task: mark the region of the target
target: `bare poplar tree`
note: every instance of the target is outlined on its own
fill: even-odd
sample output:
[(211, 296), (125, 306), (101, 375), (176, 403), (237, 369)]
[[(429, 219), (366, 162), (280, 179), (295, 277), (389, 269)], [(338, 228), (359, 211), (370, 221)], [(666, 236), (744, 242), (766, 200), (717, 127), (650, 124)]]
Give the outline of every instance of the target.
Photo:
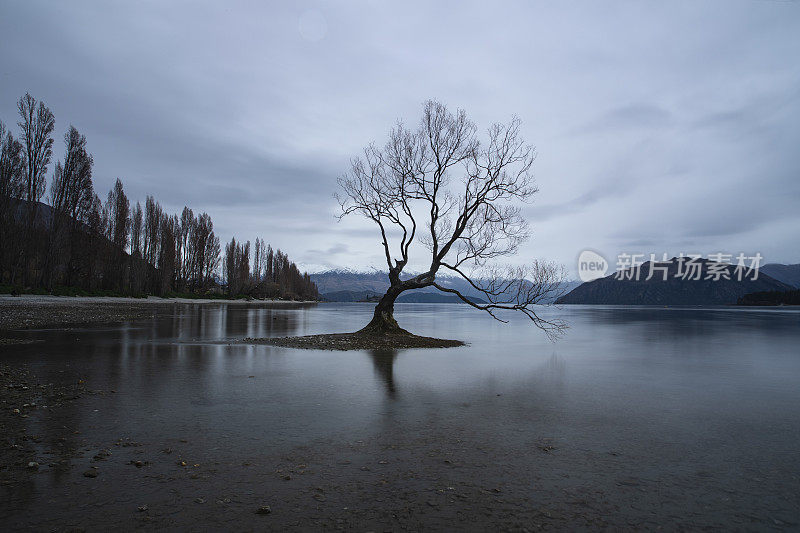
[(253, 282), (258, 284), (261, 278), (262, 262), (261, 264), (262, 250), (262, 243), (261, 239), (257, 237), (254, 244), (253, 258), (252, 277)]
[(6, 128), (0, 120), (0, 282), (4, 271), (11, 271), (13, 276), (13, 265), (16, 260), (15, 256), (19, 250), (19, 241), (20, 237), (14, 229), (17, 222), (16, 199), (20, 197), (22, 189), (24, 166), (23, 147)]
[[(369, 145), (362, 156), (352, 160), (350, 171), (338, 180), (343, 193), (336, 195), (342, 209), (340, 217), (357, 213), (377, 224), (387, 265), (390, 287), (376, 306), (373, 319), (362, 331), (377, 333), (407, 333), (399, 327), (393, 315), (395, 299), (404, 291), (428, 287), (456, 295), (464, 302), (499, 319), (498, 310), (517, 310), (549, 334), (556, 334), (566, 326), (560, 321), (544, 319), (534, 306), (559, 295), (563, 289), (564, 269), (552, 263), (535, 261), (531, 266), (502, 268), (492, 265), (500, 258), (514, 254), (530, 233), (518, 203), (530, 200), (537, 191), (531, 171), (536, 151), (520, 137), (520, 121), (516, 117), (507, 124), (494, 124), (488, 128), (486, 141), (479, 140), (476, 127), (461, 109), (452, 114), (442, 103), (427, 101), (418, 129), (410, 130), (400, 123), (392, 130), (384, 147)], [(477, 303), (457, 290), (437, 283), (436, 276), (442, 270), (462, 278), (488, 303)], [(409, 262), (412, 245), (419, 241), (427, 250), (427, 271), (404, 279), (403, 270)]]
[(142, 254), (143, 226), (143, 211), (140, 203), (138, 201), (132, 211), (131, 218), (131, 236), (130, 234), (131, 264), (129, 286), (134, 293), (140, 293), (142, 289), (145, 273), (145, 269)]
[(22, 144), (13, 137), (12, 133), (8, 131), (4, 123), (0, 120), (0, 200), (4, 201), (13, 198), (17, 198), (21, 195), (23, 184), (23, 179), (24, 161)]
[(234, 236), (229, 244), (226, 245), (225, 250), (225, 276), (227, 284), (228, 294), (232, 296), (236, 295), (238, 291), (238, 278), (237, 257), (238, 245)]
[(141, 257), (141, 253), (143, 225), (143, 213), (140, 202), (137, 202), (131, 216), (131, 255), (134, 256)]
[(144, 238), (143, 255), (147, 263), (153, 266), (157, 266), (159, 239), (159, 233), (162, 209), (159, 203), (151, 196), (146, 197), (144, 216)]
[(191, 241), (196, 221), (192, 210), (185, 206), (181, 214), (180, 221), (180, 264), (180, 275), (181, 285), (185, 286), (189, 279), (191, 274), (191, 266), (192, 256)]
[(18, 110), (21, 120), (18, 124), (22, 131), (22, 142), (24, 146), (25, 165), (23, 198), (29, 202), (37, 202), (44, 193), (46, 172), (52, 155), (53, 140), (51, 136), (55, 123), (53, 113), (41, 102), (37, 103), (35, 99), (27, 93), (18, 102)]
[(207, 278), (212, 274), (208, 270), (209, 259), (208, 254), (211, 253), (214, 235), (213, 230), (213, 223), (210, 216), (206, 213), (202, 213), (197, 219), (194, 228), (193, 237), (191, 242), (193, 247), (192, 271), (196, 284), (200, 287), (204, 287)]
[(159, 234), (160, 241), (159, 252), (159, 256), (157, 265), (160, 277), (160, 285), (158, 289), (161, 294), (168, 292), (173, 285), (176, 261), (176, 230), (178, 222), (177, 216), (172, 217), (162, 212), (160, 221)]
[[(109, 215), (109, 226), (108, 230), (109, 238), (118, 248), (124, 251), (127, 248), (130, 229), (130, 204), (121, 181), (118, 177), (113, 188), (109, 193), (107, 200), (107, 208)], [(160, 217), (155, 223), (160, 225)]]
[(65, 255), (66, 283), (70, 285), (73, 268), (73, 249), (79, 222), (87, 222), (94, 195), (92, 180), (93, 157), (86, 151), (86, 138), (71, 125), (64, 137), (66, 151), (63, 165), (60, 161), (56, 163), (50, 193), (50, 203), (54, 210), (50, 230), (50, 248), (48, 252), (48, 277), (50, 285), (54, 281), (55, 273), (60, 257)]
[(107, 221), (104, 220), (103, 212), (103, 205), (98, 195), (95, 193), (92, 200), (87, 224), (92, 232), (97, 235), (105, 235), (106, 228), (105, 226)]
[(58, 162), (56, 167), (51, 185), (50, 200), (52, 207), (58, 212), (70, 217), (76, 221), (84, 221), (91, 206), (94, 193), (92, 179), (93, 157), (86, 151), (86, 138), (78, 132), (78, 130), (71, 125), (69, 130), (64, 137), (66, 148), (64, 163)]
[(276, 280), (274, 274), (274, 252), (271, 246), (268, 243), (265, 255), (265, 269), (264, 275), (267, 281), (274, 283)]
[(33, 235), (38, 207), (37, 203), (45, 192), (46, 173), (52, 154), (53, 139), (51, 135), (55, 124), (53, 113), (41, 102), (37, 103), (31, 95), (27, 93), (18, 102), (18, 111), (21, 119), (18, 125), (21, 129), (22, 133), (21, 141), (24, 148), (24, 157), (23, 188), (21, 196), (26, 201), (27, 217), (25, 225), (25, 235), (23, 239), (23, 253), (21, 257), (22, 274), (26, 282), (32, 274), (31, 266), (31, 259), (35, 260), (36, 243)]
[(250, 241), (247, 241), (241, 248), (239, 252), (239, 268), (238, 275), (240, 282), (240, 287), (249, 290), (250, 272), (250, 250), (251, 248)]
[(211, 281), (221, 261), (221, 253), (220, 240), (214, 233), (212, 228), (206, 241), (203, 254), (204, 258), (203, 262), (200, 264), (202, 269), (201, 274), (206, 283)]

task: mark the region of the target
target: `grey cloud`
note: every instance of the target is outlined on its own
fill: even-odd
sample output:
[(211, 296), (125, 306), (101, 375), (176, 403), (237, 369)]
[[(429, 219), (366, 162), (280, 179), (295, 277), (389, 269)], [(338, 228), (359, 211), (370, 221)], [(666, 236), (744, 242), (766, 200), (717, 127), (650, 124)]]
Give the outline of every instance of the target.
[(397, 118), (416, 124), (422, 101), (434, 97), (464, 109), (481, 129), (515, 114), (522, 118), (524, 135), (539, 149), (535, 170), (541, 190), (534, 205), (524, 207), (536, 232), (519, 257), (547, 257), (571, 264), (588, 237), (605, 240), (604, 249), (650, 246), (668, 250), (693, 244), (728, 250), (762, 246), (774, 255), (769, 260), (797, 262), (800, 245), (800, 179), (800, 97), (800, 7), (797, 3), (712, 1), (698, 4), (550, 4), (500, 3), (487, 8), (485, 3), (440, 4), (406, 3), (400, 8), (373, 2), (280, 4), (242, 2), (152, 3), (102, 4), (79, 0), (63, 3), (35, 1), (0, 3), (0, 121), (16, 124), (15, 101), (28, 90), (54, 110), (58, 135), (53, 160), (64, 157), (60, 138), (71, 122), (85, 135), (96, 162), (95, 184), (103, 195), (120, 176), (133, 199), (151, 194), (174, 212), (186, 205), (210, 213), (222, 239), (263, 237), (310, 268), (381, 266), (381, 249), (369, 221), (334, 221), (336, 179), (347, 167), (349, 158), (371, 141), (381, 142)]
[(642, 103), (632, 103), (627, 105), (610, 110), (598, 118), (591, 121), (586, 125), (575, 130), (571, 134), (607, 134), (611, 131), (633, 129), (637, 130), (666, 128), (672, 124), (672, 113), (654, 104)]
[(343, 254), (348, 253), (349, 249), (348, 244), (340, 243), (335, 243), (334, 245), (326, 249), (319, 249), (309, 250), (309, 254), (318, 254), (328, 256)]

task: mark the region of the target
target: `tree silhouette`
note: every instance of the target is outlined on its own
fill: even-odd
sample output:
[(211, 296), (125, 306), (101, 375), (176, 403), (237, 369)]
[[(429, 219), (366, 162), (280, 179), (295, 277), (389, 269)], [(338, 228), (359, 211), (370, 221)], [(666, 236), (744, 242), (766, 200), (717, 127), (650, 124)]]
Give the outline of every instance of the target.
[[(372, 221), (378, 228), (387, 265), (390, 287), (376, 306), (373, 318), (362, 332), (408, 334), (397, 325), (393, 315), (395, 299), (404, 291), (428, 287), (457, 295), (462, 301), (499, 319), (497, 311), (506, 309), (521, 312), (537, 326), (550, 333), (558, 333), (564, 326), (563, 322), (543, 319), (533, 306), (558, 295), (562, 288), (564, 269), (552, 263), (535, 261), (531, 266), (502, 268), (493, 265), (496, 259), (514, 254), (530, 233), (518, 203), (530, 200), (537, 191), (531, 171), (536, 152), (520, 138), (520, 120), (514, 117), (509, 124), (494, 124), (489, 128), (485, 142), (478, 139), (476, 127), (461, 109), (452, 114), (442, 103), (428, 101), (424, 106), (422, 119), (418, 128), (411, 130), (400, 123), (392, 129), (384, 147), (368, 145), (362, 157), (352, 159), (350, 171), (338, 180), (342, 191), (337, 197), (341, 207), (341, 217), (357, 213)], [(462, 278), (488, 303), (476, 303), (457, 290), (437, 283), (436, 276), (443, 269)], [(409, 262), (412, 246), (418, 241), (427, 248), (427, 271), (404, 279), (402, 272)]]

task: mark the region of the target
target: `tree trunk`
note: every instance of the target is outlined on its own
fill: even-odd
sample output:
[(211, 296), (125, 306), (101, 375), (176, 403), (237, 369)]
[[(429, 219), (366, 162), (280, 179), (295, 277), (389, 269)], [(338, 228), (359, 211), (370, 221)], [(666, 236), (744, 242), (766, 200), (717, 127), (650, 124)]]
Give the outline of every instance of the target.
[(359, 333), (372, 334), (410, 334), (407, 330), (400, 328), (393, 315), (395, 299), (405, 290), (398, 285), (392, 285), (381, 299), (376, 306), (373, 317), (369, 324), (362, 329)]

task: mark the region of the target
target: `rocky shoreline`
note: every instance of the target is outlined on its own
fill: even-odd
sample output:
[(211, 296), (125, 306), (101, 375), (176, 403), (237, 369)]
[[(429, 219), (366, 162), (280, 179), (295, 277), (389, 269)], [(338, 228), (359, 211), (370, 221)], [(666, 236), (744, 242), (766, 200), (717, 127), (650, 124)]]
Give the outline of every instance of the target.
[(10, 304), (5, 301), (0, 301), (0, 331), (7, 335), (14, 330), (52, 328), (63, 328), (102, 324), (109, 324), (154, 317), (159, 307), (175, 305), (168, 302), (159, 304), (130, 302), (122, 303), (78, 302), (72, 301), (58, 302), (43, 304), (39, 302), (22, 302)]
[(447, 348), (465, 346), (464, 342), (457, 340), (443, 339), (406, 334), (390, 334), (378, 335), (359, 333), (342, 333), (340, 334), (325, 334), (304, 336), (261, 338), (246, 338), (234, 343), (240, 344), (268, 345), (302, 349), (312, 349), (342, 351), (347, 350), (394, 349), (409, 348)]
[(53, 328), (69, 328), (93, 325), (114, 324), (128, 321), (152, 318), (161, 312), (168, 311), (179, 305), (221, 305), (274, 306), (313, 305), (317, 302), (299, 302), (279, 300), (208, 300), (149, 298), (144, 299), (128, 298), (77, 297), (32, 296), (0, 296), (0, 345), (30, 342), (30, 339), (22, 339), (13, 334), (13, 330)]

